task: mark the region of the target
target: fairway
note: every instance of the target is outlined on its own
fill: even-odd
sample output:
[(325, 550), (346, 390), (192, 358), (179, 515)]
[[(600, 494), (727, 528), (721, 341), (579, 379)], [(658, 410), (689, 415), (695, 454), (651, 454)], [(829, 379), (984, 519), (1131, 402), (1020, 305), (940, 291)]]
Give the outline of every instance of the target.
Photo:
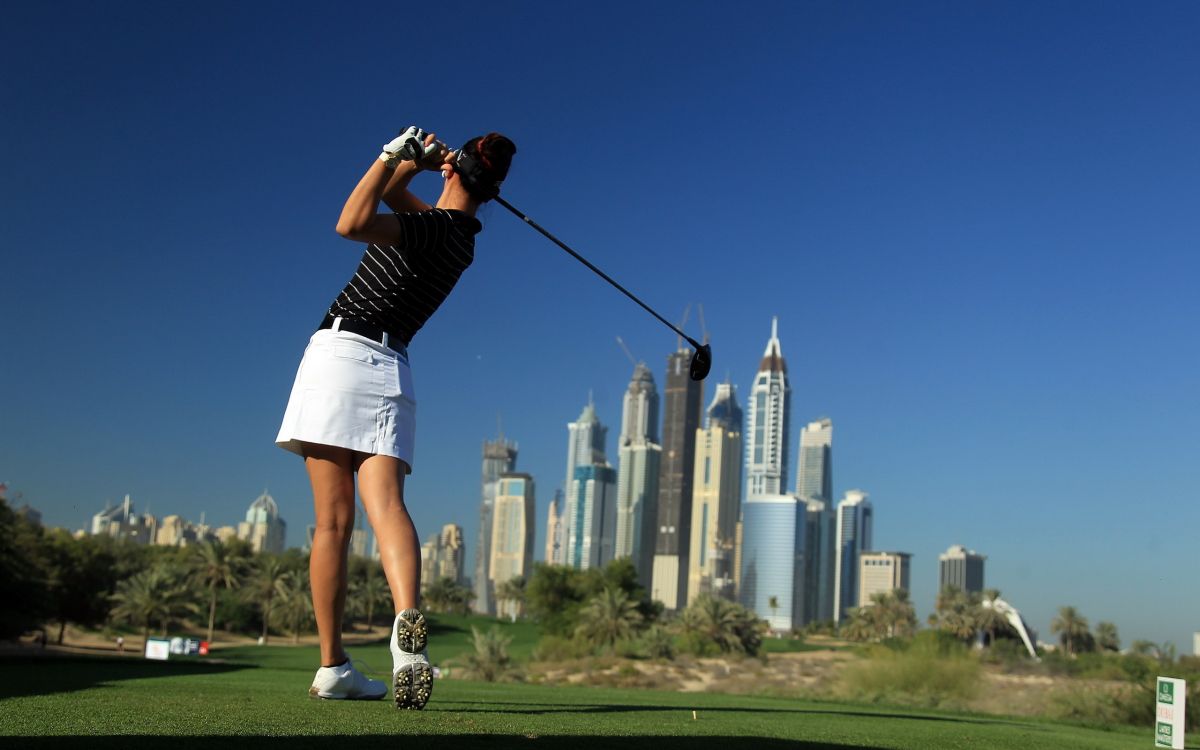
[[(282, 748), (389, 747), (424, 736), (452, 748), (488, 747), (782, 748), (1007, 748), (1018, 750), (1085, 748), (1100, 749), (1151, 747), (1150, 731), (1102, 731), (1048, 722), (775, 698), (607, 689), (496, 684), (444, 679), (437, 682), (433, 700), (424, 712), (397, 711), (387, 702), (338, 702), (310, 700), (305, 693), (312, 676), (310, 649), (270, 647), (274, 659), (250, 660), (249, 649), (222, 663), (183, 660), (161, 663), (124, 658), (59, 657), (55, 658), (11, 657), (0, 662), (0, 735), (22, 738), (13, 747), (49, 747), (65, 743), (117, 748), (169, 747), (186, 748), (238, 745)], [(382, 647), (360, 648), (367, 662), (383, 660)], [(354, 736), (353, 745), (342, 745), (346, 736)]]

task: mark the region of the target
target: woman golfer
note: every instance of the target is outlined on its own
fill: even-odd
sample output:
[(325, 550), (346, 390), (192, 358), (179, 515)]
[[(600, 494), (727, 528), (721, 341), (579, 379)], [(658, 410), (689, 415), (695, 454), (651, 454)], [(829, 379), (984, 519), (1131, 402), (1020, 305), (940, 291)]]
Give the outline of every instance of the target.
[[(312, 594), (322, 659), (309, 695), (333, 699), (378, 699), (387, 694), (387, 686), (356, 671), (342, 646), (341, 631), (347, 588), (347, 552), (354, 524), (356, 472), (359, 493), (374, 532), (397, 613), (390, 643), (393, 660), (392, 684), (396, 707), (422, 709), (431, 695), (432, 674), (427, 655), (427, 628), (419, 607), (420, 543), (404, 501), (404, 479), (413, 469), (415, 398), (407, 348), (416, 333), (443, 302), (473, 259), (474, 236), (483, 228), (474, 216), (479, 206), (496, 195), (517, 149), (507, 137), (494, 133), (472, 139), (457, 152), (449, 151), (431, 135), (413, 126), (387, 145), (350, 194), (336, 227), (340, 236), (368, 244), (356, 272), (335, 300), (304, 352), (276, 443), (303, 457), (313, 490), (316, 521), (310, 560)], [(408, 191), (411, 180), (422, 170), (440, 170), (443, 180), (442, 194), (433, 208)], [(377, 214), (381, 198), (394, 212)]]

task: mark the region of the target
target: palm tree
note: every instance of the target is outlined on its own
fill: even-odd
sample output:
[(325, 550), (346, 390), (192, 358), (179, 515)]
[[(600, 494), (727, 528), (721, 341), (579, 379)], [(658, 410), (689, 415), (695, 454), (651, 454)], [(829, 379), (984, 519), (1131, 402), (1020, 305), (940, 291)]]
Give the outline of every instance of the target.
[(756, 654), (761, 644), (761, 634), (766, 623), (757, 618), (743, 606), (709, 594), (702, 594), (685, 609), (681, 618), (683, 629), (718, 647), (723, 652), (732, 653)]
[(287, 580), (289, 573), (280, 559), (272, 555), (259, 555), (256, 567), (247, 581), (244, 594), (247, 601), (258, 604), (262, 614), (262, 643), (268, 642), (270, 621), (275, 598), (286, 593)]
[(162, 627), (164, 636), (172, 619), (191, 609), (187, 587), (181, 581), (177, 571), (162, 565), (156, 565), (120, 582), (113, 596), (115, 606), (110, 614), (115, 618), (142, 625), (144, 638), (148, 638), (153, 623), (158, 622)]
[(777, 617), (777, 611), (779, 607), (779, 601), (777, 596), (773, 595), (768, 597), (768, 607), (772, 613), (772, 620), (771, 627), (774, 628), (774, 622)]
[(514, 622), (519, 616), (523, 615), (526, 584), (526, 579), (520, 576), (516, 576), (500, 584), (496, 590), (496, 596), (498, 600), (512, 603), (512, 618)]
[(283, 591), (280, 596), (278, 607), (280, 616), (282, 616), (293, 636), (293, 643), (298, 643), (301, 631), (311, 624), (313, 620), (313, 610), (312, 601), (309, 589), (309, 579), (307, 570), (298, 570), (292, 572), (285, 577)]
[(994, 643), (997, 631), (1006, 630), (1010, 628), (1007, 617), (996, 608), (996, 602), (1000, 599), (1001, 593), (996, 589), (986, 589), (983, 593), (983, 600), (976, 612), (976, 620), (978, 627), (987, 633), (987, 643), (989, 647)]
[(847, 640), (858, 641), (867, 641), (874, 635), (874, 629), (863, 608), (851, 608), (847, 612), (843, 622), (839, 628), (839, 635)]
[(382, 602), (385, 598), (390, 597), (390, 590), (386, 578), (378, 573), (375, 568), (370, 568), (366, 578), (360, 581), (358, 587), (358, 595), (364, 602), (366, 613), (366, 623), (369, 630), (372, 626), (376, 602)]
[(619, 641), (625, 640), (631, 637), (643, 619), (636, 602), (629, 598), (624, 590), (607, 586), (601, 593), (586, 603), (580, 612), (577, 633), (589, 642), (611, 652)]
[(474, 597), (473, 592), (457, 583), (452, 577), (444, 577), (434, 581), (424, 591), (422, 596), (426, 609), (432, 612), (457, 613), (466, 614), (469, 610), (471, 601)]
[(885, 604), (889, 637), (911, 637), (917, 629), (917, 620), (915, 610), (910, 600), (909, 593), (906, 589), (897, 589), (889, 593)]
[(494, 626), (485, 634), (477, 628), (472, 626), (472, 650), (462, 657), (466, 668), (474, 677), (491, 682), (515, 676), (515, 666), (507, 650), (512, 638), (503, 635), (498, 627)]
[(219, 588), (230, 590), (238, 586), (240, 572), (245, 560), (233, 550), (218, 541), (204, 543), (196, 547), (192, 562), (194, 580), (208, 590), (209, 604), (207, 639), (211, 644), (213, 639), (216, 608)]
[(1074, 606), (1064, 606), (1059, 609), (1059, 613), (1051, 623), (1051, 632), (1060, 634), (1060, 641), (1069, 656), (1074, 656), (1074, 646), (1084, 639), (1089, 633), (1087, 620), (1079, 614)]
[(1111, 651), (1116, 652), (1120, 650), (1120, 641), (1117, 626), (1110, 622), (1099, 622), (1096, 627), (1095, 632), (1096, 645), (1102, 650)]
[(954, 586), (947, 586), (939, 594), (936, 601), (936, 627), (963, 641), (969, 641), (974, 637), (978, 629), (977, 608), (969, 595)]

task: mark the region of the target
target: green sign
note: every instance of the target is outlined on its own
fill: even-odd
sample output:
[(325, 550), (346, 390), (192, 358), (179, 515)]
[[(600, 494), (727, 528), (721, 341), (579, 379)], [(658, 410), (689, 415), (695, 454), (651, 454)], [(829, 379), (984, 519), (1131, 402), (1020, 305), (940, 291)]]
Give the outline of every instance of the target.
[(1170, 705), (1174, 705), (1174, 683), (1165, 681), (1159, 681), (1158, 686), (1158, 695), (1157, 699), (1159, 703)]
[(1171, 724), (1163, 722), (1157, 722), (1155, 746), (1172, 747), (1173, 733), (1173, 728)]

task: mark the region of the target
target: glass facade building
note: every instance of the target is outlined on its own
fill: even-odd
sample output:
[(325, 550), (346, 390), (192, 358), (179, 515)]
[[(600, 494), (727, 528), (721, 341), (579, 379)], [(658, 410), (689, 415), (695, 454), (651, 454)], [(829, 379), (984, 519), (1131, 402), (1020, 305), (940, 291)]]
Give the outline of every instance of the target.
[(776, 495), (748, 498), (743, 507), (741, 574), (739, 593), (741, 603), (769, 622), (773, 631), (788, 631), (800, 625), (803, 613), (807, 505), (793, 496)]

